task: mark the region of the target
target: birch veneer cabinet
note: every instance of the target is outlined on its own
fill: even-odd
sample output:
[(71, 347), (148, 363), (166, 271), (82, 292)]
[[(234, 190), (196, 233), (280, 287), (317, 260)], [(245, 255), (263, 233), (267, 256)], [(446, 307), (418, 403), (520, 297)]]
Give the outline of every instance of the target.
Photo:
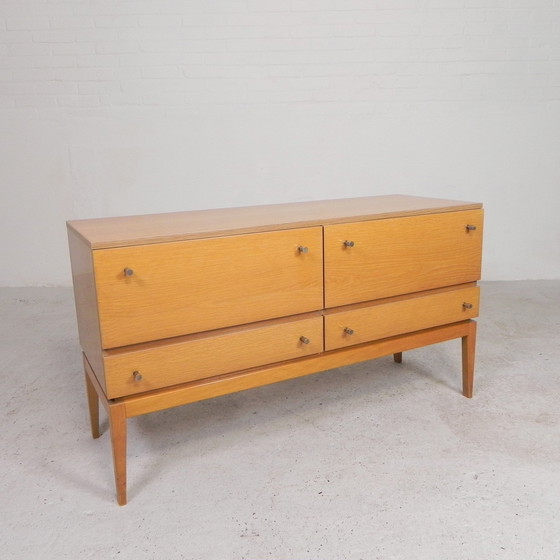
[(391, 354), (400, 363), (403, 351), (455, 338), (462, 338), (463, 395), (472, 397), (476, 324), (472, 319), (478, 315), (483, 215), (482, 204), (397, 195), (76, 221), (67, 222), (80, 342), (82, 346), (92, 435), (99, 438), (99, 400), (108, 412), (118, 503), (126, 504), (126, 446), (127, 418)]

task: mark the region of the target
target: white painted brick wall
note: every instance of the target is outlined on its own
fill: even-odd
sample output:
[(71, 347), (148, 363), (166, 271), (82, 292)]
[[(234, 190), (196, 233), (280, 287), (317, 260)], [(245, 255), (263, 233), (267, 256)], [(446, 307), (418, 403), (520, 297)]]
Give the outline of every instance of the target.
[[(469, 101), (473, 96), (473, 78), (484, 100), (557, 98), (556, 82), (534, 81), (534, 62), (552, 76), (560, 56), (560, 6), (556, 0), (288, 0), (119, 2), (107, 1), (53, 2), (4, 0), (0, 8), (1, 80), (12, 84), (2, 92), (2, 106), (45, 107), (60, 106), (63, 111), (70, 101), (67, 91), (74, 90), (75, 106), (110, 105), (124, 94), (134, 94), (139, 105), (210, 103), (266, 103), (310, 101), (373, 102), (413, 99), (416, 91), (421, 100)], [(111, 81), (95, 92), (82, 82)], [(128, 70), (143, 69), (139, 76), (129, 77)], [(29, 97), (30, 81), (35, 84), (36, 96)], [(121, 70), (108, 75), (105, 68)], [(23, 104), (19, 94), (27, 97)]]
[[(0, 239), (11, 239), (10, 231), (26, 231), (17, 248), (0, 247), (12, 257), (0, 273), (0, 284), (65, 283), (69, 277), (62, 222), (77, 217), (402, 192), (485, 201), (491, 212), (485, 269), (488, 278), (560, 277), (559, 231), (552, 203), (538, 208), (536, 200), (559, 201), (560, 103), (560, 0), (1, 0), (0, 5), (0, 178), (2, 185)], [(27, 246), (38, 236), (48, 240), (56, 256), (51, 259), (25, 258)], [(527, 207), (536, 221), (528, 239), (508, 226), (511, 221), (523, 221)], [(38, 215), (17, 202), (20, 195), (45, 216), (25, 229), (20, 223)]]

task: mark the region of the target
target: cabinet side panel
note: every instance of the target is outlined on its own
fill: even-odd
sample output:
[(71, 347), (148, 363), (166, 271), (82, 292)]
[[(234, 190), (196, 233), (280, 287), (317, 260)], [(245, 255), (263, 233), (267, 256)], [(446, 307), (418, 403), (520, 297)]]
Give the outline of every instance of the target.
[(80, 345), (93, 369), (96, 376), (104, 390), (106, 389), (99, 322), (92, 255), (90, 247), (72, 229), (68, 228), (68, 235), (76, 310)]

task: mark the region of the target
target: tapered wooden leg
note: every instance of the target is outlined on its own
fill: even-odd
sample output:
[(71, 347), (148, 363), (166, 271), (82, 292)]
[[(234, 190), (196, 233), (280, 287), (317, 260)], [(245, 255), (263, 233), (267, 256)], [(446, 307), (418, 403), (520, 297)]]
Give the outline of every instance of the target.
[(126, 461), (127, 435), (127, 421), (125, 405), (122, 403), (110, 403), (108, 411), (113, 455), (114, 470), (116, 487), (117, 499), (119, 505), (125, 505), (127, 501)]
[(393, 353), (394, 361), (397, 363), (402, 363), (402, 353), (403, 352)]
[(462, 337), (462, 361), (463, 383), (463, 395), (468, 398), (472, 398), (473, 393), (474, 373), (475, 350), (476, 342), (476, 336), (477, 324), (474, 320), (469, 323), (469, 333), (465, 336)]
[(99, 398), (95, 389), (87, 372), (86, 371), (85, 376), (88, 404), (90, 419), (92, 437), (96, 439), (100, 437), (99, 422)]

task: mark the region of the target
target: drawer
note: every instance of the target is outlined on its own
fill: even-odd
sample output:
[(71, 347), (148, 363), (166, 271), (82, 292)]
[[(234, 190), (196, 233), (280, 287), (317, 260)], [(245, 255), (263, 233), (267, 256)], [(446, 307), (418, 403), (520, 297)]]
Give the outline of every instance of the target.
[(380, 339), (473, 318), (479, 315), (479, 287), (466, 288), (410, 297), (386, 303), (382, 303), (346, 310), (328, 312), (325, 318), (325, 347), (326, 351)]
[(483, 210), (462, 211), (325, 226), (325, 307), (332, 307), (471, 282), (480, 279), (482, 240)]
[(322, 227), (313, 227), (289, 230), (139, 246), (95, 250), (93, 258), (102, 342), (105, 349), (243, 324), (321, 309), (323, 304)]
[[(193, 335), (172, 341), (164, 341), (105, 351), (104, 360), (108, 398), (114, 398), (223, 374), (323, 352), (323, 318), (319, 315), (298, 319), (281, 319), (248, 326), (226, 329), (203, 335)], [(140, 372), (141, 380), (135, 380), (134, 372)]]

